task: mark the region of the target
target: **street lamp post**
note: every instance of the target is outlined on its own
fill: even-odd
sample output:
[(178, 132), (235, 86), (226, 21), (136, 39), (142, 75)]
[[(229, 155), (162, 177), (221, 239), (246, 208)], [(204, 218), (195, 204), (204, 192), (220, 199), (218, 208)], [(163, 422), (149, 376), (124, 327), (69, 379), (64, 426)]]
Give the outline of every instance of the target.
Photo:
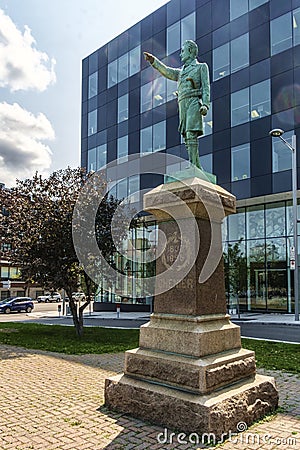
[(280, 129), (274, 129), (269, 132), (270, 136), (274, 137), (278, 137), (292, 152), (292, 188), (293, 210), (293, 230), (294, 252), (294, 287), (295, 309), (295, 321), (299, 321), (299, 286), (298, 282), (299, 278), (298, 271), (298, 249), (297, 226), (298, 222), (297, 213), (297, 162), (296, 139), (295, 133), (292, 137), (292, 145), (283, 138), (284, 131)]

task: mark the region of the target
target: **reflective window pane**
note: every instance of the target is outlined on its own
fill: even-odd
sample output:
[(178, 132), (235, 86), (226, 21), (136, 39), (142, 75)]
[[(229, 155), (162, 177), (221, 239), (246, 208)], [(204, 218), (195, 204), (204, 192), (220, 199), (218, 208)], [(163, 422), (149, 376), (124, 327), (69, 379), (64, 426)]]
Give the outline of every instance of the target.
[[(278, 138), (272, 138), (272, 167), (273, 173), (291, 169), (292, 167), (292, 151)], [(294, 133), (294, 131), (284, 133), (284, 139), (292, 145), (292, 136)]]
[(249, 65), (249, 34), (247, 33), (231, 41), (231, 73), (235, 72)]
[(167, 83), (167, 101), (170, 101), (176, 98), (177, 98), (177, 82), (172, 80), (167, 79), (166, 81)]
[(210, 153), (205, 155), (204, 155), (200, 157), (200, 159), (201, 165), (205, 172), (212, 173), (212, 153)]
[(107, 164), (107, 145), (105, 144), (102, 145), (97, 147), (96, 153), (97, 159), (97, 170), (98, 170)]
[(232, 20), (248, 12), (248, 0), (230, 0), (230, 20)]
[(128, 53), (126, 53), (118, 59), (118, 82), (120, 82), (127, 78), (128, 78), (129, 73), (128, 58)]
[(153, 82), (153, 107), (159, 106), (160, 105), (166, 102), (166, 78), (162, 77), (158, 77), (160, 78), (156, 78)]
[(229, 75), (230, 71), (229, 45), (229, 44), (230, 43), (227, 43), (213, 50), (213, 79), (214, 81), (219, 79), (225, 76)]
[(249, 0), (249, 10), (252, 10), (258, 7), (263, 4), (268, 2), (270, 0)]
[(285, 220), (285, 206), (283, 202), (279, 202), (275, 203), (266, 205), (266, 237), (277, 237), (286, 235)]
[(271, 55), (273, 55), (283, 51), (291, 47), (292, 45), (292, 26), (291, 13), (288, 13), (275, 19), (270, 22), (271, 28)]
[(295, 46), (300, 44), (300, 8), (299, 8), (293, 11), (293, 45)]
[(116, 84), (118, 81), (118, 64), (117, 60), (114, 61), (108, 64), (108, 74), (107, 83), (108, 83), (107, 87), (109, 88)]
[(140, 152), (141, 153), (147, 153), (152, 152), (152, 127), (149, 127), (141, 129), (140, 142), (140, 147), (141, 145)]
[(118, 199), (122, 199), (127, 197), (127, 185), (128, 181), (127, 178), (126, 178), (117, 182), (116, 188), (117, 196)]
[(89, 113), (88, 114), (88, 136), (89, 136), (97, 132), (97, 110), (94, 110)]
[(141, 113), (152, 109), (152, 101), (153, 95), (152, 82), (149, 82), (141, 87), (141, 100), (140, 111)]
[(245, 88), (245, 89), (235, 92), (231, 94), (231, 121), (232, 127), (246, 122), (249, 120), (249, 88)]
[(119, 123), (125, 120), (128, 120), (129, 115), (128, 98), (128, 94), (126, 94), (118, 98), (118, 123)]
[(92, 171), (96, 171), (97, 170), (96, 157), (96, 148), (91, 148), (93, 149), (88, 150), (88, 172)]
[(261, 118), (271, 114), (271, 101), (270, 80), (266, 80), (251, 86), (250, 90), (251, 100), (251, 120), (253, 120)]
[(213, 128), (213, 119), (212, 104), (211, 102), (207, 115), (203, 117), (203, 126), (204, 136), (206, 136), (212, 134)]
[(187, 40), (195, 40), (195, 13), (192, 13), (181, 20), (181, 45)]
[(238, 210), (236, 214), (233, 214), (228, 217), (228, 223), (229, 235), (228, 235), (230, 242), (231, 240), (235, 240), (237, 241), (241, 239), (245, 239), (245, 222), (246, 224), (245, 215), (245, 210), (246, 209), (242, 208)]
[(264, 237), (264, 230), (265, 232), (264, 223), (264, 213), (263, 206), (252, 206), (254, 207), (249, 207), (247, 213), (246, 218), (247, 234), (247, 238), (250, 239), (255, 239)]
[(169, 55), (180, 49), (181, 45), (180, 38), (180, 22), (176, 22), (176, 23), (172, 25), (167, 28), (167, 55)]
[(118, 162), (121, 162), (119, 163), (126, 161), (128, 158), (128, 137), (127, 135), (117, 139), (117, 154)]
[(97, 90), (98, 76), (98, 72), (95, 72), (89, 76), (88, 83), (88, 98), (91, 98), (97, 95)]
[(162, 150), (166, 148), (166, 123), (167, 122), (163, 121), (153, 125), (153, 151), (157, 151)]
[(231, 181), (237, 181), (249, 178), (250, 176), (250, 144), (249, 143), (238, 146), (231, 148), (231, 162), (232, 172)]
[(138, 46), (136, 47), (130, 51), (129, 56), (129, 76), (131, 76), (139, 72), (140, 70), (140, 46)]
[(128, 178), (128, 194), (130, 197), (131, 201), (135, 202), (139, 201), (140, 180), (140, 176), (138, 175), (134, 175)]

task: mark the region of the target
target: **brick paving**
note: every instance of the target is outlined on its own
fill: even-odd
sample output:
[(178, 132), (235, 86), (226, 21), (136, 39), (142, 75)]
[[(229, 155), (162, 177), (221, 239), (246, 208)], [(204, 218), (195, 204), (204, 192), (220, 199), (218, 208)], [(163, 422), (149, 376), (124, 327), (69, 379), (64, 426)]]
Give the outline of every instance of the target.
[[(163, 450), (213, 448), (198, 443), (196, 434), (185, 437), (177, 435), (173, 436), (168, 432), (166, 441), (164, 429), (121, 414), (114, 413), (105, 409), (103, 405), (104, 397), (104, 380), (109, 376), (123, 370), (124, 354), (71, 356), (26, 349), (2, 345), (0, 351), (0, 450), (38, 449), (45, 450), (59, 449), (66, 450), (87, 450), (91, 449), (126, 450), (158, 449)], [(265, 371), (263, 373), (275, 376), (280, 394), (280, 413), (268, 420), (253, 426), (222, 444), (220, 448), (225, 450), (284, 449), (300, 449), (300, 377), (286, 373)], [(160, 434), (160, 441), (156, 438)]]

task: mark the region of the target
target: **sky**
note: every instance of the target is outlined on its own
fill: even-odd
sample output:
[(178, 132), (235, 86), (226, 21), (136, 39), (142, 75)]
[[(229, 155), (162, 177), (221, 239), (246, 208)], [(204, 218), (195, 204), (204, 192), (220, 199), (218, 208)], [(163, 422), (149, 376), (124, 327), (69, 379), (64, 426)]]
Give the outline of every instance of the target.
[(82, 59), (169, 1), (167, 0), (111, 0), (107, 2), (100, 0), (0, 0), (0, 181), (10, 187), (15, 185), (16, 180), (30, 177), (37, 171), (46, 176), (55, 170), (66, 168), (67, 166), (76, 167), (80, 165), (81, 70)]

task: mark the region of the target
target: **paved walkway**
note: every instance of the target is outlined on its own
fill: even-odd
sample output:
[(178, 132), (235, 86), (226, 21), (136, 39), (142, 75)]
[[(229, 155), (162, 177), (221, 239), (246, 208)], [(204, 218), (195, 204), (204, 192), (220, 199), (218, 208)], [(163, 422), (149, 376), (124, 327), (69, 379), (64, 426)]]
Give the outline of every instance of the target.
[[(169, 430), (167, 439), (163, 428), (150, 425), (138, 420), (108, 411), (103, 406), (104, 378), (123, 370), (124, 354), (71, 356), (24, 349), (2, 345), (0, 351), (0, 450), (17, 449), (51, 450), (55, 449), (68, 450), (107, 449), (111, 450), (174, 449), (195, 449), (203, 448), (202, 444), (182, 443), (177, 441), (195, 441), (196, 436), (171, 436)], [(276, 449), (300, 449), (300, 377), (277, 372), (265, 372), (276, 377), (280, 395), (281, 412), (271, 420), (254, 426), (245, 432), (233, 437), (220, 447), (225, 450)]]

